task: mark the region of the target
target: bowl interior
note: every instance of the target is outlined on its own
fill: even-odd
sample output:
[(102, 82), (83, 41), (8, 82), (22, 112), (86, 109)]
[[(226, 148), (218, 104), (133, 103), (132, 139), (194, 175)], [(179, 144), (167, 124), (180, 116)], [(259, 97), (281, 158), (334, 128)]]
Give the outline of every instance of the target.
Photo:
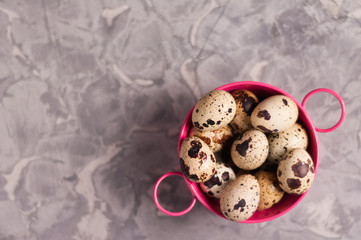
[[(304, 126), (307, 131), (309, 139), (309, 142), (307, 150), (313, 160), (315, 169), (315, 177), (318, 169), (319, 149), (317, 135), (313, 124), (305, 110), (293, 97), (283, 90), (268, 84), (257, 82), (246, 82), (237, 82), (221, 86), (216, 90), (224, 90), (229, 92), (238, 89), (244, 89), (252, 91), (261, 100), (271, 96), (281, 94), (289, 97), (295, 101), (299, 109), (299, 117), (297, 121)], [(242, 223), (256, 223), (268, 221), (276, 218), (286, 213), (298, 204), (307, 193), (306, 191), (303, 195), (297, 195), (285, 194), (280, 202), (269, 209), (261, 211), (257, 211), (253, 216)], [(195, 195), (202, 204), (210, 210), (221, 217), (225, 218), (220, 210), (219, 204), (219, 200), (213, 199), (204, 194), (197, 183), (194, 183), (184, 178), (193, 195)], [(178, 149), (178, 156), (179, 154), (180, 146), (182, 142), (188, 135), (189, 131), (192, 126), (191, 116), (193, 108), (185, 120), (180, 135)]]

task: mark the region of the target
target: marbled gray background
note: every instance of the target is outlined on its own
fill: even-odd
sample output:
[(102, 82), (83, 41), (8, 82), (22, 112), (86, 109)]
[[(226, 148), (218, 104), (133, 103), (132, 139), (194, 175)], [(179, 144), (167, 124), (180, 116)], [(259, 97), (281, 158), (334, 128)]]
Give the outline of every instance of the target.
[[(262, 0), (5, 0), (0, 0), (0, 239), (89, 240), (122, 239), (360, 239), (361, 233), (361, 0)], [(319, 135), (321, 155), (318, 175), (310, 192), (298, 206), (286, 215), (267, 223), (249, 225), (233, 223), (214, 215), (199, 203), (187, 215), (176, 218), (165, 216), (155, 206), (152, 199), (152, 189), (156, 180), (166, 172), (179, 169), (177, 157), (177, 139), (184, 118), (199, 97), (210, 90), (223, 84), (243, 80), (263, 81), (284, 89), (300, 101), (309, 91), (319, 87), (328, 87), (340, 93), (346, 102), (347, 114), (344, 124), (337, 131)], [(332, 126), (340, 116), (339, 103), (326, 93), (310, 99), (307, 108), (316, 125), (322, 127)], [(180, 210), (188, 205), (191, 197), (181, 178), (172, 178), (162, 184), (159, 194), (162, 203), (169, 209)]]

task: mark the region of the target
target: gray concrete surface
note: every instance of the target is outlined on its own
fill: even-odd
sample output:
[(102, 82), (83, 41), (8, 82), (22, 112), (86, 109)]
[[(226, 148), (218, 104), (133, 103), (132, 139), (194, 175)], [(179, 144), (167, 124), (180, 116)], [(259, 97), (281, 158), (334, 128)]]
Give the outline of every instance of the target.
[[(359, 239), (361, 233), (361, 0), (262, 1), (258, 0), (67, 0), (0, 0), (0, 239), (89, 240), (122, 239)], [(339, 93), (346, 101), (347, 115), (344, 124), (334, 132), (319, 135), (320, 149), (320, 163), (316, 181), (305, 199), (289, 213), (271, 222), (249, 225), (233, 223), (214, 215), (198, 202), (188, 215), (176, 218), (165, 216), (155, 206), (152, 199), (152, 189), (155, 182), (162, 174), (172, 170), (180, 170), (177, 158), (177, 141), (181, 125), (188, 112), (200, 96), (220, 85), (243, 80), (262, 81), (279, 87), (292, 94), (299, 102), (311, 90), (321, 87), (328, 87)], [(340, 116), (339, 103), (326, 93), (310, 98), (307, 109), (317, 127), (332, 126)], [(191, 197), (182, 179), (173, 178), (162, 185), (159, 195), (162, 202), (169, 209), (180, 210), (188, 205)]]

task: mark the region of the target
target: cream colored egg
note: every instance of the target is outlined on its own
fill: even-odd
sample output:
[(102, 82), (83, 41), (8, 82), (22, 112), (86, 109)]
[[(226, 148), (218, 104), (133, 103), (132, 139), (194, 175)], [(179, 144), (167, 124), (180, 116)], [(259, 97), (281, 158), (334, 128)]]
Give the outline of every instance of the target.
[(257, 211), (260, 211), (271, 208), (271, 207), (279, 202), (282, 198), (284, 194), (284, 192), (279, 186), (277, 177), (275, 173), (262, 170), (258, 170), (255, 176), (257, 179), (260, 186), (260, 201), (258, 206)]
[(295, 102), (290, 98), (283, 95), (275, 95), (265, 99), (259, 103), (253, 111), (251, 115), (251, 122), (254, 127), (264, 132), (269, 133), (281, 132), (291, 127), (296, 121), (298, 117), (298, 108)]
[(233, 135), (232, 129), (227, 125), (219, 129), (212, 131), (201, 131), (196, 128), (197, 127), (192, 127), (189, 133), (189, 136), (196, 136), (203, 140), (209, 147), (214, 153), (220, 151), (232, 137)]
[(231, 94), (225, 91), (221, 90), (215, 90), (208, 93), (201, 98), (196, 104), (193, 110), (192, 115), (192, 122), (195, 127), (201, 131), (213, 131), (221, 128), (225, 126), (232, 121), (235, 115), (236, 111), (236, 104), (234, 99)]
[(311, 186), (314, 180), (314, 165), (311, 157), (306, 150), (299, 148), (288, 151), (280, 162), (278, 166), (277, 173), (277, 177), (279, 181), (280, 187), (286, 192), (292, 194), (301, 194), (307, 191)]
[(181, 168), (183, 173), (187, 179), (193, 182), (204, 182), (210, 179), (215, 173), (216, 161), (212, 151), (209, 148), (206, 143), (199, 138), (194, 136), (192, 136), (187, 138), (182, 142), (180, 150), (180, 160)]
[(255, 177), (249, 174), (238, 176), (234, 181), (229, 183), (223, 191), (220, 198), (220, 207), (221, 211), (225, 217), (233, 221), (243, 221), (251, 217), (255, 212), (258, 206), (260, 198), (260, 188), (258, 182)]
[(267, 160), (272, 163), (277, 164), (279, 163), (285, 153), (290, 150), (297, 148), (301, 148), (306, 149), (308, 145), (308, 137), (305, 128), (298, 123), (295, 123), (292, 127), (282, 132), (277, 133), (273, 133), (268, 136), (269, 148), (269, 154)]
[(242, 169), (247, 170), (251, 170), (255, 169), (259, 167), (263, 164), (266, 159), (268, 155), (269, 149), (268, 143), (266, 135), (262, 132), (253, 128), (252, 130), (247, 131), (243, 134), (241, 138), (234, 141), (231, 148), (231, 155), (232, 159), (236, 166)]
[(256, 106), (258, 103), (258, 99), (256, 95), (250, 91), (246, 90), (236, 90), (231, 92), (231, 94), (234, 98), (236, 102), (236, 114), (232, 121), (231, 120), (230, 126), (236, 131), (240, 133), (242, 133), (253, 128), (250, 120), (251, 114), (253, 110)]
[(221, 195), (222, 192), (229, 182), (233, 181), (236, 177), (234, 172), (231, 167), (224, 163), (218, 163), (217, 161), (216, 166), (216, 171), (214, 175), (207, 181), (203, 183), (200, 183), (200, 186), (203, 192), (205, 192), (209, 197), (213, 197), (219, 199)]

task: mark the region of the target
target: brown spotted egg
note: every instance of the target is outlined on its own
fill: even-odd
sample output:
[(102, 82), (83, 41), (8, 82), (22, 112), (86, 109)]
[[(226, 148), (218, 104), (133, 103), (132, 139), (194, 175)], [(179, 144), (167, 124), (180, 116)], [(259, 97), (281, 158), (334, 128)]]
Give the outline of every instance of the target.
[(284, 194), (284, 192), (279, 186), (276, 174), (274, 172), (270, 172), (262, 170), (260, 170), (254, 175), (257, 179), (260, 186), (260, 201), (258, 206), (257, 211), (261, 211), (270, 208), (281, 200)]
[(292, 127), (282, 132), (277, 133), (273, 133), (268, 136), (269, 148), (269, 154), (267, 160), (271, 163), (278, 164), (281, 159), (285, 153), (289, 150), (297, 148), (301, 148), (306, 149), (308, 145), (308, 138), (307, 133), (303, 126), (297, 123), (295, 123)]
[(216, 171), (214, 175), (207, 181), (203, 183), (200, 183), (200, 186), (203, 192), (205, 192), (209, 197), (213, 197), (219, 199), (222, 192), (229, 182), (234, 180), (236, 178), (234, 172), (231, 167), (224, 163), (221, 163), (217, 162), (216, 165)]
[(243, 134), (241, 138), (234, 141), (231, 148), (231, 157), (236, 166), (242, 169), (247, 170), (252, 170), (257, 168), (261, 166), (265, 161), (268, 155), (269, 149), (268, 143), (266, 135), (262, 132), (253, 128), (252, 130), (247, 131)]
[(283, 95), (275, 95), (265, 99), (259, 103), (253, 111), (251, 115), (251, 122), (254, 127), (264, 132), (269, 133), (281, 132), (291, 127), (296, 121), (298, 117), (298, 108), (295, 102), (290, 98)]
[(231, 94), (225, 91), (221, 90), (215, 90), (208, 93), (201, 98), (196, 104), (193, 110), (192, 115), (192, 122), (195, 127), (201, 131), (213, 131), (221, 128), (225, 126), (232, 121), (235, 115), (236, 111), (236, 104), (234, 99)]
[(299, 148), (288, 151), (280, 162), (278, 166), (277, 173), (277, 177), (281, 188), (286, 192), (292, 194), (301, 194), (307, 191), (311, 186), (313, 182), (314, 178), (314, 165), (311, 157), (306, 150)]
[(213, 153), (209, 148), (206, 143), (199, 138), (194, 136), (192, 136), (187, 138), (182, 142), (180, 150), (180, 160), (181, 168), (183, 173), (187, 179), (193, 182), (204, 182), (210, 179), (214, 175), (215, 171), (216, 161), (215, 157)]
[(231, 92), (231, 94), (234, 98), (236, 102), (236, 112), (235, 116), (231, 122), (230, 125), (234, 130), (240, 133), (242, 133), (252, 128), (253, 128), (251, 122), (250, 117), (253, 110), (256, 106), (258, 104), (258, 100), (257, 96), (250, 91), (246, 90), (236, 90)]
[(238, 177), (233, 181), (229, 183), (223, 191), (220, 198), (220, 208), (224, 216), (229, 219), (233, 221), (243, 221), (251, 217), (255, 212), (258, 206), (260, 198), (260, 188), (257, 179), (253, 176), (249, 174), (245, 174)]
[(232, 137), (233, 135), (232, 129), (227, 125), (227, 126), (221, 128), (217, 130), (211, 131), (199, 131), (196, 127), (192, 127), (189, 133), (189, 136), (196, 136), (203, 140), (210, 148), (214, 153), (220, 151)]

